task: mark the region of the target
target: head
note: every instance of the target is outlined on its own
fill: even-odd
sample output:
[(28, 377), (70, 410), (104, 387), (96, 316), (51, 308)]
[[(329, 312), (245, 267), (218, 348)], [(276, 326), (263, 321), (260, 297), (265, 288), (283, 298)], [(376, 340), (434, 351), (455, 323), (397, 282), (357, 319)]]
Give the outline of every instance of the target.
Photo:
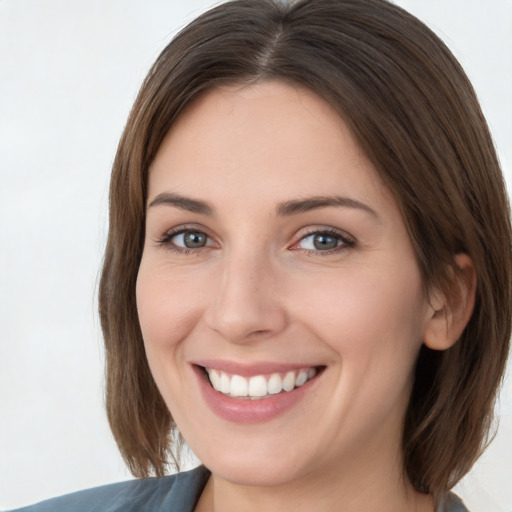
[(107, 352), (107, 407), (111, 426), (123, 455), (135, 476), (162, 475), (179, 442), (172, 418), (151, 375), (144, 348), (136, 303), (136, 283), (143, 252), (150, 168), (165, 138), (188, 105), (218, 87), (239, 87), (275, 81), (304, 89), (322, 99), (341, 119), (395, 201), (413, 247), (424, 295), (434, 306), (440, 296), (439, 315), (448, 328), (457, 318), (462, 303), (471, 304), (472, 314), (460, 317), (452, 336), (429, 336), (419, 351), (401, 436), (404, 470), (417, 490), (437, 494), (450, 487), (468, 471), (486, 443), (494, 400), (506, 360), (510, 330), (510, 231), (508, 207), (500, 169), (486, 124), (473, 91), (462, 69), (442, 42), (418, 20), (384, 0), (341, 0), (281, 2), (241, 0), (226, 3), (208, 12), (186, 27), (160, 55), (143, 85), (128, 120), (114, 164), (110, 196), (110, 230), (100, 290), (100, 311)]

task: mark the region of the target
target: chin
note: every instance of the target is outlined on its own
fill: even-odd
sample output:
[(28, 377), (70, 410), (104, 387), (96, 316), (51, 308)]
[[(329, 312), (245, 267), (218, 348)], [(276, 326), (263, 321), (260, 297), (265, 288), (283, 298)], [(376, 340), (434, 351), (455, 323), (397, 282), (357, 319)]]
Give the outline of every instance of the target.
[(289, 461), (281, 462), (277, 460), (275, 456), (271, 457), (266, 457), (265, 460), (255, 460), (248, 457), (240, 456), (238, 457), (220, 457), (214, 460), (210, 465), (205, 462), (205, 466), (217, 477), (236, 485), (245, 486), (264, 487), (277, 486), (285, 484), (289, 481), (300, 479), (301, 473), (296, 466)]

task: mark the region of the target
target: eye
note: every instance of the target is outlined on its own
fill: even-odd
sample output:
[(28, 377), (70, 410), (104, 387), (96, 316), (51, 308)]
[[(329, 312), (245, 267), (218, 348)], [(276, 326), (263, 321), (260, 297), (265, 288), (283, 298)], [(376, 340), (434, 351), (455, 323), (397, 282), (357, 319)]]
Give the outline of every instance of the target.
[(203, 248), (216, 245), (209, 236), (201, 230), (188, 228), (179, 228), (168, 232), (160, 239), (157, 240), (157, 244), (165, 247), (175, 252), (188, 254), (192, 251), (199, 250)]
[(207, 245), (208, 239), (207, 235), (204, 233), (196, 231), (185, 231), (180, 233), (173, 235), (170, 240), (175, 246), (185, 248), (191, 249), (195, 249), (203, 247)]
[(301, 249), (310, 252), (329, 254), (335, 252), (354, 246), (354, 241), (346, 235), (336, 231), (331, 230), (316, 231), (303, 236), (298, 243), (293, 246), (292, 249)]

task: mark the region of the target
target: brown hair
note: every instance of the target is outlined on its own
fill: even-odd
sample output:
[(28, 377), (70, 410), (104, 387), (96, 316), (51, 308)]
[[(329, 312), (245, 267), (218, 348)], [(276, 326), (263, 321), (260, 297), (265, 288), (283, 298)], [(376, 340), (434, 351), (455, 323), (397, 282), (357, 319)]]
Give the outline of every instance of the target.
[(437, 36), (410, 14), (384, 0), (306, 0), (287, 2), (267, 0), (235, 0), (218, 6), (193, 21), (165, 48), (148, 74), (129, 117), (114, 161), (110, 193), (110, 228), (100, 288), (100, 313), (106, 348), (106, 400), (109, 422), (122, 454), (134, 476), (163, 475), (180, 437), (152, 378), (145, 355), (135, 302), (135, 284), (143, 247), (147, 173), (161, 141), (183, 108), (202, 91), (222, 83), (245, 83), (273, 78), (307, 87), (325, 99), (341, 115), (399, 202), (416, 253), (426, 290), (436, 287), (446, 289), (453, 273), (455, 253), (464, 252), (472, 258), (477, 274), (476, 302), (472, 316), (458, 343), (446, 351), (433, 351), (423, 346), (418, 359), (414, 386), (405, 421), (403, 444), (405, 471), (417, 490), (437, 496), (454, 485), (471, 467), (487, 441), (496, 393), (505, 367), (509, 344), (511, 305), (511, 238), (508, 206), (503, 179), (488, 129), (471, 85), (457, 61)]

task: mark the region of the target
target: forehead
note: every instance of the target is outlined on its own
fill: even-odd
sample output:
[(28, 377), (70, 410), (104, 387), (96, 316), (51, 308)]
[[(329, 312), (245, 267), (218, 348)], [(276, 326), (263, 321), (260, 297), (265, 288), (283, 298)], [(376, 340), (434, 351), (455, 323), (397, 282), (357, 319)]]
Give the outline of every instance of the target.
[(337, 193), (348, 193), (361, 202), (394, 202), (375, 169), (361, 149), (341, 117), (327, 102), (308, 89), (275, 81), (266, 81), (247, 86), (222, 86), (207, 91), (192, 102), (177, 119), (164, 139), (150, 168), (149, 183), (149, 199), (169, 187), (172, 192), (190, 194), (192, 189), (208, 194), (214, 201), (236, 203), (236, 197), (253, 196), (264, 199), (271, 190), (276, 200), (284, 201), (294, 197), (332, 194), (335, 187)]

